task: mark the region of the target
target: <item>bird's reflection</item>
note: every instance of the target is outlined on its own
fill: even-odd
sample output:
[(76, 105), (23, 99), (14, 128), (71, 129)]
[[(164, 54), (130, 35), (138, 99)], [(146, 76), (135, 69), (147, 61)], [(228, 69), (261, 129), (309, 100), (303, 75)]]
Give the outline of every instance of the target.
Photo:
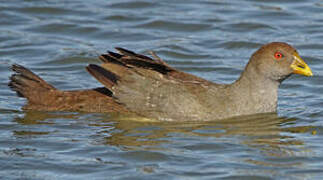
[[(168, 145), (164, 146), (160, 144), (170, 144), (180, 142), (182, 137), (195, 139), (200, 137), (200, 141), (211, 141), (218, 142), (219, 145), (226, 144), (222, 140), (226, 141), (231, 140), (243, 146), (253, 149), (251, 152), (260, 152), (261, 156), (257, 155), (253, 158), (250, 156), (242, 161), (250, 164), (267, 167), (297, 167), (302, 166), (302, 163), (295, 161), (282, 163), (278, 159), (287, 158), (293, 158), (311, 151), (301, 139), (297, 138), (297, 134), (311, 131), (315, 127), (309, 126), (297, 126), (293, 125), (297, 119), (293, 118), (280, 117), (274, 112), (269, 114), (261, 114), (234, 118), (212, 122), (198, 122), (194, 123), (178, 122), (174, 123), (166, 122), (141, 122), (118, 120), (114, 127), (119, 131), (111, 132), (110, 136), (106, 137), (104, 143), (122, 148), (126, 150), (159, 150), (166, 151), (170, 150)], [(213, 151), (218, 152), (215, 148)], [(258, 157), (263, 157), (263, 159)]]
[[(301, 139), (297, 138), (297, 134), (311, 131), (315, 127), (309, 126), (296, 126), (294, 122), (298, 119), (292, 118), (280, 117), (274, 112), (269, 114), (261, 114), (249, 116), (245, 116), (222, 120), (211, 122), (161, 122), (141, 121), (129, 120), (128, 117), (124, 117), (117, 114), (106, 116), (95, 123), (91, 122), (91, 116), (88, 117), (89, 126), (94, 126), (98, 128), (96, 137), (103, 139), (95, 140), (102, 144), (119, 147), (124, 150), (167, 150), (166, 146), (161, 146), (167, 144), (176, 143), (176, 141), (180, 141), (180, 137), (191, 138), (189, 137), (199, 138), (203, 142), (207, 136), (207, 141), (220, 141), (223, 137), (237, 140), (238, 144), (256, 149), (265, 156), (273, 158), (297, 156), (298, 153), (311, 151), (306, 147)], [(52, 118), (74, 118), (81, 114), (66, 113), (68, 114), (54, 113), (27, 112), (24, 117), (20, 117), (16, 118), (16, 122), (23, 124), (39, 124), (43, 123), (45, 119)], [(246, 159), (248, 163), (268, 165), (264, 161), (260, 161), (253, 159)]]
[(210, 122), (143, 122), (124, 120), (119, 117), (114, 126), (119, 131), (111, 132), (110, 136), (106, 138), (105, 143), (111, 145), (130, 148), (156, 146), (159, 144), (171, 141), (168, 137), (172, 136), (179, 133), (189, 136), (210, 137), (229, 137), (238, 136), (241, 143), (249, 146), (258, 148), (272, 156), (283, 156), (292, 153), (289, 146), (303, 145), (305, 143), (295, 137), (294, 134), (307, 132), (314, 128), (310, 126), (291, 126), (296, 119), (294, 118), (279, 117), (276, 113), (272, 113), (268, 114), (261, 114), (249, 116), (245, 116), (222, 120)]

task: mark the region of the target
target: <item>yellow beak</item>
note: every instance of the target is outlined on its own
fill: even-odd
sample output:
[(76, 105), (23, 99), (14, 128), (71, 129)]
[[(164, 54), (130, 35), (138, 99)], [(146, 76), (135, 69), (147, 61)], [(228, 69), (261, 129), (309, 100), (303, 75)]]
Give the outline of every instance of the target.
[(302, 75), (307, 76), (313, 76), (313, 74), (310, 68), (309, 67), (304, 61), (298, 54), (296, 51), (294, 54), (294, 60), (290, 67), (293, 69), (293, 73)]

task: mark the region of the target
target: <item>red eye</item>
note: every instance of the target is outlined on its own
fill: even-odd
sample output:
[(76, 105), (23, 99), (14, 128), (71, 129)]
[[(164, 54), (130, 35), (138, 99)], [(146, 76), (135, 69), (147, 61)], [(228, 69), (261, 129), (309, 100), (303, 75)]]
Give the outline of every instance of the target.
[(278, 60), (282, 58), (283, 56), (283, 54), (279, 52), (276, 52), (274, 55), (274, 57)]

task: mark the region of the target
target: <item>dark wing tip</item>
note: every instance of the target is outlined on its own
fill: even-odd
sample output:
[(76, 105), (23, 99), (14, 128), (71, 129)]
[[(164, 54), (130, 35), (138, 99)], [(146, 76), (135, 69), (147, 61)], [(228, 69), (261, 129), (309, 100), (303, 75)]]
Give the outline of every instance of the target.
[(115, 47), (116, 50), (123, 55), (131, 56), (135, 56), (138, 55), (134, 52), (120, 47)]
[(109, 88), (116, 84), (119, 79), (117, 75), (105, 69), (100, 66), (93, 64), (89, 64), (86, 68), (87, 71), (100, 82)]

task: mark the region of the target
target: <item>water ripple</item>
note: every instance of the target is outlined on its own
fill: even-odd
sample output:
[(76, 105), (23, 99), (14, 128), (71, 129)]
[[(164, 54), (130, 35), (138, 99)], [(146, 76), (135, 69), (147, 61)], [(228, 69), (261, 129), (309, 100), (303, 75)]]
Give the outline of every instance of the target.
[(175, 22), (160, 20), (156, 20), (139, 25), (138, 25), (134, 27), (141, 28), (146, 28), (162, 30), (167, 31), (172, 30), (170, 31), (188, 32), (200, 31), (207, 30), (211, 28), (211, 25), (205, 24), (199, 24), (185, 23)]
[[(323, 133), (322, 118), (322, 80), (323, 76), (322, 67), (322, 3), (313, 0), (297, 1), (235, 0), (231, 1), (211, 0), (145, 1), (116, 0), (106, 1), (102, 0), (86, 1), (77, 0), (69, 1), (10, 0), (0, 2), (0, 136), (0, 157), (1, 167), (0, 176), (9, 179), (102, 179), (106, 178), (123, 179), (217, 179), (320, 179), (323, 173), (322, 137)], [(153, 50), (168, 63), (176, 68), (218, 83), (230, 83), (238, 78), (252, 53), (263, 44), (272, 41), (285, 41), (295, 46), (314, 72), (314, 77), (293, 76), (282, 84), (279, 91), (278, 114), (265, 114), (229, 119), (224, 121), (204, 123), (161, 123), (129, 121), (118, 114), (106, 114), (67, 112), (29, 112), (21, 110), (26, 101), (8, 88), (7, 84), (12, 73), (9, 68), (12, 63), (24, 64), (59, 89), (82, 89), (103, 86), (89, 75), (84, 68), (88, 63), (99, 63), (98, 55), (119, 46), (127, 48), (148, 55), (148, 51)]]

